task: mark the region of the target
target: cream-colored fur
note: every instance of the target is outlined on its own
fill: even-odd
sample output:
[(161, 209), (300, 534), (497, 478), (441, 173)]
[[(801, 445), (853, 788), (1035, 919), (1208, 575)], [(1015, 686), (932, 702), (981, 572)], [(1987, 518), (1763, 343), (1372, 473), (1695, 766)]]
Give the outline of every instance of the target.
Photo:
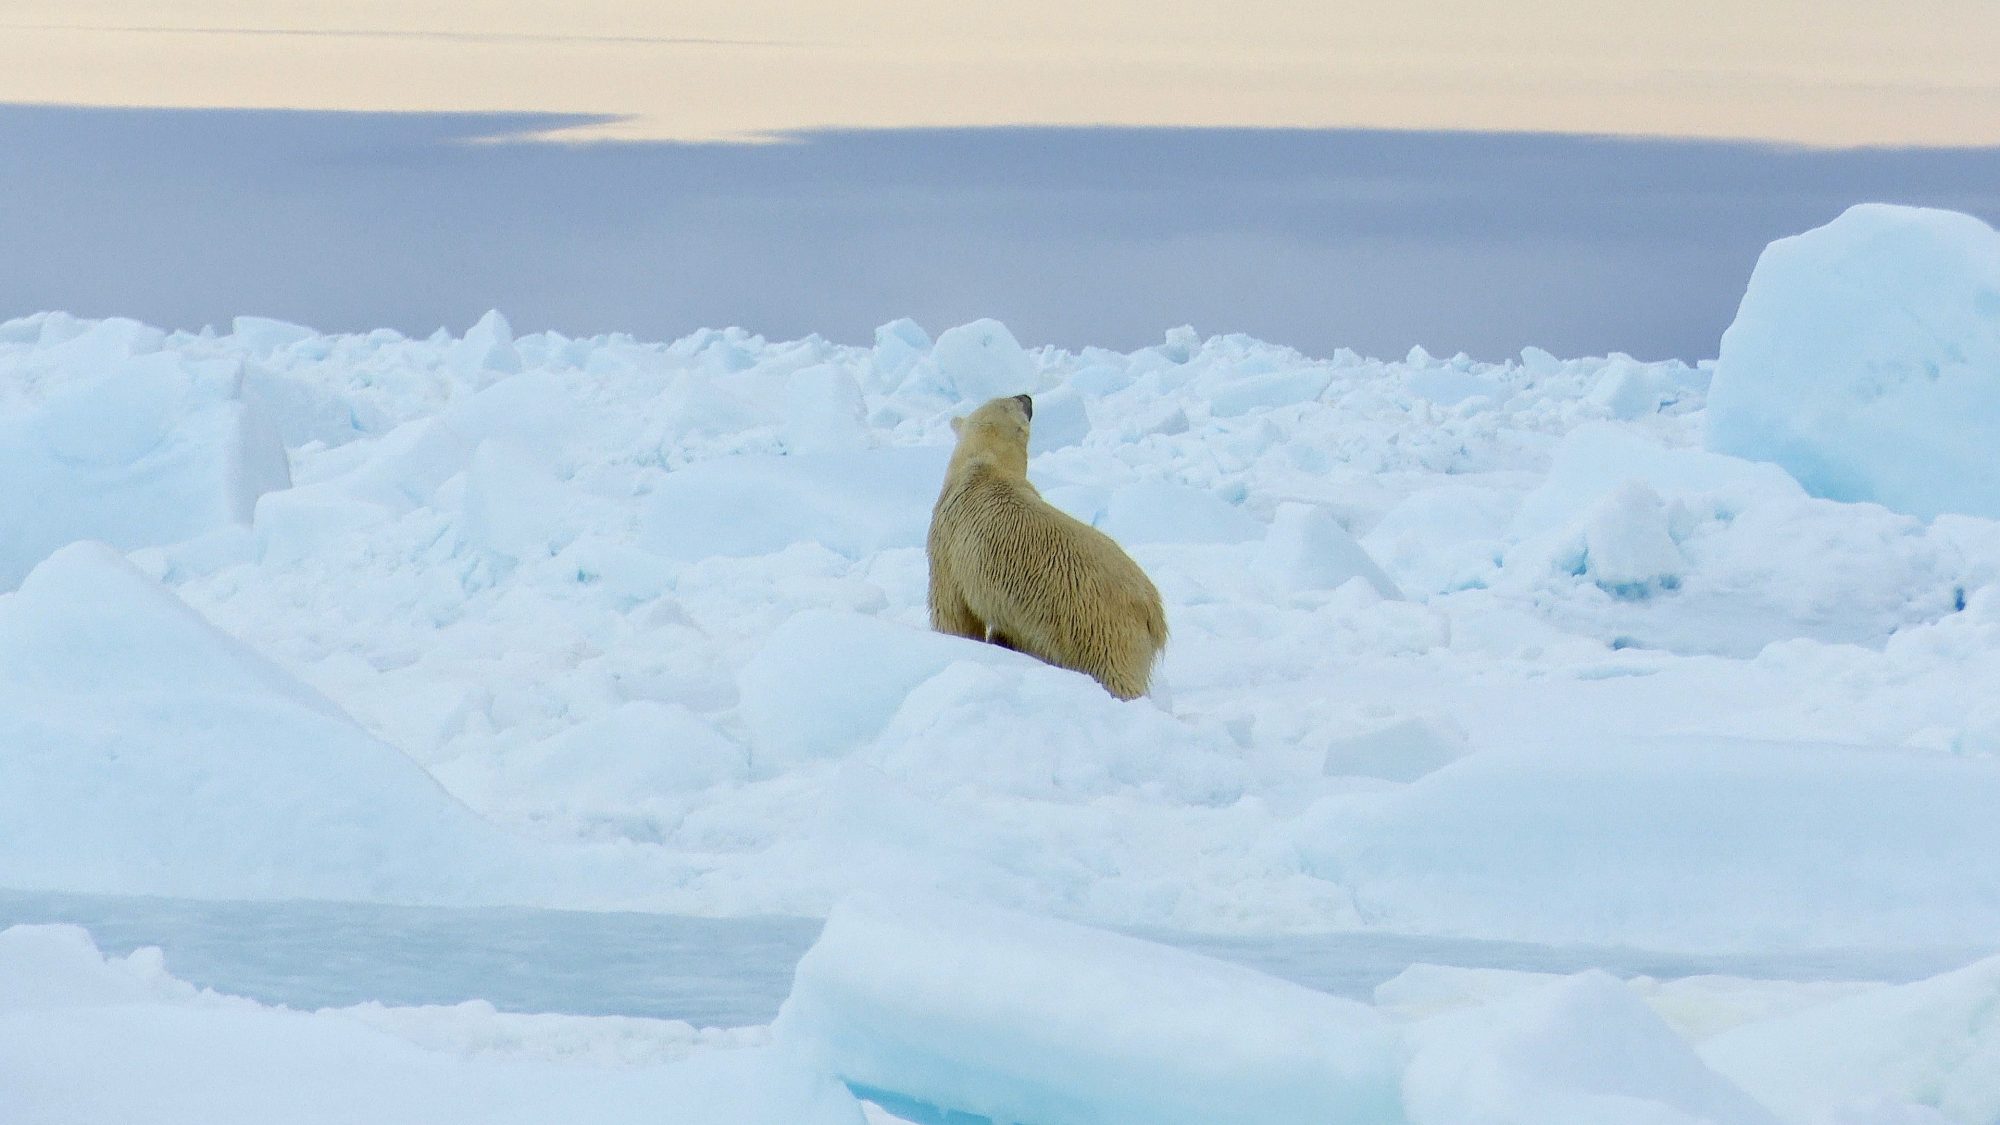
[(1159, 593), (1138, 565), (1108, 536), (1049, 505), (1025, 477), (1032, 399), (1023, 395), (991, 400), (952, 425), (959, 438), (932, 519), (927, 543), (930, 621), (938, 631), (999, 644), (1093, 677), (1115, 696), (1128, 700), (1145, 694), (1153, 665), (1168, 636)]

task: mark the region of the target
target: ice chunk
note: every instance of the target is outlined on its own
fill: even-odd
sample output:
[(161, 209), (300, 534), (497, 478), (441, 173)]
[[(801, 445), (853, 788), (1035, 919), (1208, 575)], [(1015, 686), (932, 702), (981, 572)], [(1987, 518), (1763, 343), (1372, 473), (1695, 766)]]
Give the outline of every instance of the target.
[(748, 772), (748, 752), (684, 706), (641, 700), (628, 702), (568, 730), (521, 756), (522, 772), (538, 790), (559, 792), (577, 806), (622, 804), (633, 799), (691, 791), (746, 779)]
[(1924, 518), (1948, 511), (2000, 518), (2000, 475), (1993, 471), (1994, 450), (2000, 447), (2000, 235), (1975, 217), (1948, 211), (1876, 204), (1854, 205), (1828, 225), (1769, 244), (1756, 265), (1734, 322), (1723, 335), (1708, 399), (1706, 443), (1713, 450), (1781, 464), (1815, 495), (1846, 501), (1870, 500)]
[(1331, 372), (1318, 368), (1306, 367), (1223, 380), (1203, 381), (1213, 385), (1208, 394), (1210, 413), (1217, 417), (1235, 417), (1259, 410), (1291, 405), (1316, 400), (1331, 382)]
[(582, 418), (570, 393), (557, 376), (547, 372), (530, 372), (504, 378), (469, 397), (453, 402), (441, 415), (442, 421), (470, 447), (488, 439), (501, 439), (520, 449), (534, 452), (539, 460), (552, 461)]
[(1520, 352), (1522, 369), (1532, 375), (1544, 377), (1558, 373), (1562, 367), (1562, 361), (1546, 350), (1536, 346), (1526, 346)]
[(318, 334), (311, 328), (276, 319), (254, 316), (237, 316), (232, 321), (232, 341), (252, 355), (265, 359), (282, 349), (312, 338)]
[(874, 335), (875, 342), (867, 369), (868, 387), (880, 393), (899, 386), (915, 366), (931, 352), (932, 341), (928, 333), (912, 319), (905, 318), (876, 327)]
[(883, 730), (913, 688), (958, 660), (1036, 665), (1032, 658), (987, 644), (895, 624), (857, 614), (814, 609), (794, 616), (776, 629), (740, 672), (741, 715), (753, 738), (756, 770), (766, 776), (804, 761), (849, 753)]
[(340, 479), (337, 486), (352, 496), (400, 514), (431, 503), (440, 485), (462, 471), (472, 456), (476, 443), (469, 442), (438, 416), (411, 421), (395, 428), (368, 449), (365, 461)]
[(915, 790), (940, 797), (971, 790), (1048, 800), (1082, 801), (1122, 789), (1144, 788), (1186, 804), (1221, 805), (1240, 797), (1249, 779), (1234, 746), (1153, 706), (1121, 703), (1082, 674), (1018, 660), (963, 661), (947, 666), (908, 692), (887, 725), (860, 757)]
[(1800, 486), (1774, 467), (1693, 449), (1670, 449), (1614, 424), (1598, 422), (1580, 426), (1566, 435), (1554, 452), (1547, 479), (1524, 499), (1513, 523), (1514, 534), (1524, 537), (1568, 525), (1613, 496), (1627, 481), (1638, 481), (1665, 497), (1714, 493), (1735, 509), (1759, 499), (1801, 498)]
[(947, 330), (939, 335), (931, 353), (945, 388), (963, 403), (979, 404), (992, 398), (1035, 391), (1039, 383), (1036, 366), (1004, 324), (995, 320), (983, 319)]
[(1413, 781), (1464, 756), (1468, 748), (1467, 734), (1454, 723), (1442, 717), (1404, 717), (1377, 728), (1331, 740), (1325, 749), (1324, 772), (1330, 775), (1375, 777), (1395, 781)]
[(123, 1004), (195, 998), (198, 990), (167, 975), (159, 949), (145, 947), (122, 959), (101, 956), (85, 929), (70, 925), (16, 925), (0, 931), (0, 1012), (65, 1006)]
[(1668, 508), (1657, 493), (1640, 481), (1628, 480), (1594, 509), (1582, 524), (1583, 557), (1580, 570), (1601, 588), (1617, 597), (1635, 598), (1678, 587), (1686, 563), (1671, 534)]
[(1603, 406), (1612, 418), (1630, 420), (1657, 412), (1667, 392), (1653, 369), (1626, 356), (1620, 356), (1606, 363), (1587, 396), (1588, 400)]
[(1069, 388), (1058, 389), (1035, 395), (1029, 452), (1033, 456), (1080, 443), (1090, 433), (1091, 421), (1081, 395)]
[(1265, 1125), (1399, 1121), (1399, 1044), (1386, 1022), (1366, 1007), (1225, 963), (1124, 936), (1042, 918), (946, 901), (889, 902), (865, 897), (842, 902), (797, 970), (793, 990), (772, 1030), (780, 1045), (800, 1050), (853, 1085), (940, 1110), (1043, 1125), (1199, 1125), (1253, 1120)]
[(765, 555), (796, 542), (816, 541), (850, 558), (889, 547), (922, 546), (951, 451), (942, 445), (773, 457), (745, 456), (700, 462), (667, 475), (641, 508), (638, 544), (661, 555), (689, 561), (715, 556)]
[(235, 371), (197, 371), (173, 354), (158, 352), (116, 362), (103, 372), (62, 370), (47, 379), (47, 396), (24, 412), (0, 413), (0, 537), (0, 589), (10, 588), (52, 550), (79, 539), (99, 539), (125, 550), (176, 543), (228, 524), (248, 524), (258, 496), (290, 485), (288, 461), (279, 439), (253, 403), (237, 396)]
[(1907, 1100), (1931, 1103), (1956, 1123), (2000, 1121), (2000, 956), (1917, 983), (1859, 994), (1727, 1031), (1703, 1045), (1701, 1053), (1710, 1064), (1792, 1120), (1823, 1120), (1840, 1108)]
[(1405, 385), (1415, 393), (1441, 406), (1453, 407), (1473, 399), (1501, 397), (1501, 388), (1489, 380), (1464, 372), (1448, 368), (1426, 368), (1408, 372), (1404, 378)]
[(785, 448), (794, 453), (812, 453), (867, 448), (869, 435), (861, 386), (844, 368), (822, 363), (794, 373), (786, 380), (782, 435)]
[(1363, 540), (1366, 549), (1399, 581), (1399, 586), (1427, 592), (1439, 592), (1485, 584), (1502, 555), (1502, 547), (1517, 499), (1504, 490), (1460, 485), (1446, 485), (1415, 492), (1384, 514)]
[(1259, 560), (1261, 568), (1281, 589), (1294, 590), (1312, 589), (1333, 590), (1353, 578), (1362, 578), (1384, 598), (1401, 599), (1401, 591), (1327, 509), (1313, 505), (1289, 502), (1280, 505), (1269, 528)]
[(35, 358), (39, 365), (81, 373), (94, 373), (115, 367), (127, 360), (160, 352), (167, 336), (162, 330), (127, 318), (115, 317), (97, 321), (79, 321), (62, 314), (52, 314), (45, 322), (39, 342), (44, 346)]
[(504, 441), (490, 440), (479, 443), (467, 473), (463, 502), (466, 535), (470, 541), (490, 551), (516, 559), (545, 558), (555, 554), (578, 535), (576, 499), (560, 481), (538, 468), (532, 455)]
[(391, 511), (380, 504), (350, 497), (333, 485), (319, 484), (265, 493), (257, 502), (253, 526), (258, 553), (266, 563), (276, 566), (295, 566), (312, 559), (346, 537), (381, 524), (393, 517)]
[(220, 898), (305, 898), (475, 901), (516, 886), (523, 857), (515, 845), (445, 793), (412, 760), (368, 735), (322, 697), (217, 629), (100, 544), (65, 547), (36, 569), (15, 594), (0, 596), (0, 886)]
[(522, 370), (522, 363), (508, 319), (496, 310), (489, 310), (449, 351), (447, 361), (451, 369), (463, 376), (479, 376), (494, 373), (511, 374)]
[(1122, 544), (1173, 543), (1240, 543), (1263, 537), (1265, 526), (1240, 508), (1203, 491), (1163, 481), (1149, 480), (1118, 488), (1109, 499), (1099, 528)]
[(1770, 949), (1851, 944), (1928, 946), (1989, 941), (2000, 925), (2000, 819), (1990, 815), (2000, 798), (2000, 762), (1841, 747), (1688, 736), (1473, 754), (1394, 793), (1330, 800), (1304, 842), (1310, 870), (1344, 883), (1377, 925), (1536, 941), (1595, 942), (1657, 948)]
[(1776, 1125), (1776, 1119), (1743, 1091), (1713, 1071), (1631, 989), (1607, 973), (1592, 971), (1472, 1010), (1433, 1017), (1412, 1033), (1417, 1048), (1404, 1083), (1411, 1125)]

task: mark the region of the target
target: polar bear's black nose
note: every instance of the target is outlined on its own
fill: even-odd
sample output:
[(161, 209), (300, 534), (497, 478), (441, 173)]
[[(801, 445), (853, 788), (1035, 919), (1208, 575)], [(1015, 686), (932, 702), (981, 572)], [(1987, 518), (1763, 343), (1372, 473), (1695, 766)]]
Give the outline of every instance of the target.
[(1032, 420), (1033, 412), (1033, 403), (1031, 397), (1025, 393), (1014, 397), (1020, 402), (1027, 417)]

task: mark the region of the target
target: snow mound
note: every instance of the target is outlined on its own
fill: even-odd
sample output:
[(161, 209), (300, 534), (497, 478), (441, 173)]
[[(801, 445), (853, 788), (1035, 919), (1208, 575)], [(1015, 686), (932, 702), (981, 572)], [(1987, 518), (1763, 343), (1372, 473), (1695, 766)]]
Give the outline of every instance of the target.
[(1365, 581), (1384, 599), (1402, 599), (1402, 592), (1329, 511), (1311, 505), (1286, 503), (1279, 506), (1268, 532), (1259, 564), (1267, 575), (1283, 590), (1332, 590), (1357, 577)]
[(756, 769), (767, 774), (814, 759), (842, 756), (861, 746), (885, 727), (913, 688), (959, 660), (1041, 667), (1032, 658), (981, 642), (892, 624), (859, 614), (827, 610), (798, 613), (777, 628), (744, 667), (738, 679), (742, 713), (753, 740)]
[(286, 451), (262, 406), (244, 391), (243, 363), (234, 357), (195, 359), (161, 349), (161, 334), (131, 321), (104, 321), (56, 345), (0, 354), (0, 529), (0, 590), (11, 589), (49, 552), (78, 539), (99, 539), (125, 550), (180, 542), (221, 527), (248, 524), (258, 495), (291, 485)]
[(197, 989), (168, 975), (160, 949), (147, 947), (122, 958), (102, 957), (84, 928), (68, 925), (16, 925), (0, 931), (0, 1013), (83, 1004), (102, 1005), (186, 1000), (196, 995)]
[(1826, 226), (1769, 244), (1757, 263), (1737, 315), (1722, 339), (1709, 396), (1706, 443), (1713, 450), (1778, 463), (1818, 496), (1845, 501), (1874, 501), (1923, 519), (1948, 511), (2000, 518), (2000, 477), (1992, 471), (1993, 450), (2000, 447), (2000, 234), (1973, 217), (1955, 212), (1878, 204), (1855, 205)]
[(1176, 1125), (1252, 1119), (1270, 1125), (1397, 1120), (1400, 1045), (1385, 1021), (1365, 1007), (1232, 965), (1128, 937), (1050, 920), (941, 901), (900, 904), (862, 897), (842, 902), (798, 968), (792, 993), (773, 1026), (774, 1037), (894, 1109), (900, 1102), (1036, 1125)]
[(1330, 740), (1325, 748), (1324, 772), (1338, 776), (1365, 776), (1408, 783), (1464, 757), (1468, 750), (1466, 734), (1448, 719), (1411, 715), (1362, 732)]
[(1699, 450), (1666, 447), (1610, 423), (1586, 423), (1567, 433), (1554, 449), (1546, 479), (1523, 499), (1512, 528), (1517, 536), (1527, 537), (1556, 528), (1610, 499), (1629, 483), (1640, 483), (1656, 493), (1678, 497), (1712, 496), (1730, 512), (1761, 502), (1799, 497), (1800, 487), (1783, 473), (1768, 466)]
[(438, 1025), (478, 1019), (476, 1009), (422, 1009), (432, 1042), (394, 1033), (396, 1010), (378, 1008), (300, 1012), (195, 990), (163, 973), (157, 948), (120, 959), (101, 958), (83, 932), (69, 927), (13, 927), (0, 933), (0, 1117), (11, 1125), (120, 1125), (135, 1121), (213, 1125), (331, 1125), (362, 1120), (383, 1125), (508, 1125), (557, 1121), (609, 1125), (863, 1125), (862, 1107), (838, 1083), (769, 1048), (718, 1049), (675, 1060), (588, 1064), (537, 1056), (515, 1034), (482, 1050), (438, 1034)]
[(2000, 796), (2000, 762), (1831, 746), (1687, 737), (1472, 755), (1394, 793), (1328, 800), (1307, 845), (1309, 869), (1347, 884), (1373, 925), (1533, 941), (1583, 941), (1657, 948), (1782, 949), (1851, 944), (1914, 947), (1987, 941), (2000, 925), (2000, 822), (1990, 814)]
[(101, 544), (82, 543), (63, 548), (37, 568), (16, 592), (0, 597), (0, 884), (17, 887), (216, 898), (299, 897), (463, 901), (492, 893), (519, 859), (512, 842), (453, 799), (409, 758), (369, 736), (322, 697), (218, 630)]
[(1173, 802), (1208, 806), (1224, 804), (1241, 795), (1248, 780), (1239, 761), (1211, 735), (1147, 703), (1123, 703), (1080, 674), (1019, 658), (956, 662), (912, 689), (862, 758), (917, 791), (939, 796), (966, 789), (1032, 799), (1077, 802), (1132, 788), (1154, 792)]
[(1825, 1120), (1841, 1109), (1856, 1110), (1882, 1104), (1922, 1103), (1937, 1107), (1952, 1122), (2000, 1121), (2000, 956), (1914, 984), (1867, 992), (1728, 1030), (1702, 1045), (1703, 1058), (1791, 1120)]
[(1556, 1122), (1595, 1125), (1776, 1125), (1776, 1119), (1747, 1094), (1714, 1071), (1631, 988), (1606, 973), (1592, 971), (1466, 1011), (1434, 1017), (1412, 1030), (1415, 1052), (1404, 1084), (1412, 1125), (1549, 1125)]
[[(1598, 621), (1606, 643), (1749, 656), (1772, 641), (1807, 636), (1838, 642), (1880, 644), (1898, 629), (1953, 612), (1965, 585), (1959, 551), (1927, 535), (1918, 520), (1873, 506), (1854, 506), (1812, 497), (1778, 467), (1698, 449), (1668, 447), (1614, 423), (1592, 422), (1573, 429), (1555, 446), (1546, 478), (1523, 497), (1499, 543), (1469, 544), (1451, 584), (1478, 583), (1550, 601), (1564, 618)], [(1439, 568), (1443, 529), (1412, 526), (1418, 520), (1482, 516), (1461, 500), (1421, 507), (1424, 493), (1384, 520), (1375, 541), (1397, 534), (1393, 558), (1414, 548), (1434, 555), (1423, 569)], [(1480, 547), (1501, 555), (1501, 573), (1482, 570), (1477, 561)]]
[(783, 407), (783, 442), (790, 453), (824, 453), (866, 448), (869, 443), (865, 401), (860, 385), (853, 375), (836, 365), (821, 364), (796, 372), (786, 382)]
[(1039, 383), (1037, 367), (1007, 327), (999, 321), (984, 318), (940, 333), (930, 353), (942, 388), (963, 403), (978, 404), (997, 397), (1037, 391)]

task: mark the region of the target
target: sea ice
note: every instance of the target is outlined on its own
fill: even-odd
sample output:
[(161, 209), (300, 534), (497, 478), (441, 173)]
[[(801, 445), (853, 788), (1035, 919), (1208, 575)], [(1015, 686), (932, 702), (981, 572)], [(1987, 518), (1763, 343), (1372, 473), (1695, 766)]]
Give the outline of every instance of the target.
[(1253, 1120), (1265, 1125), (1393, 1122), (1399, 1118), (1400, 1041), (1371, 1009), (1229, 964), (1108, 932), (945, 900), (887, 901), (864, 896), (836, 907), (820, 939), (799, 964), (793, 991), (773, 1027), (774, 1037), (855, 1086), (945, 1110), (1038, 1125), (1194, 1125)]
[(1591, 971), (1474, 1008), (1432, 1017), (1412, 1030), (1414, 1054), (1404, 1081), (1411, 1125), (1777, 1125), (1777, 1119), (1744, 1092), (1714, 1071), (1627, 986), (1604, 972)]
[(1708, 398), (1706, 442), (1711, 450), (1778, 463), (1816, 495), (1844, 501), (1874, 501), (1925, 519), (1946, 511), (2000, 518), (2000, 475), (1993, 472), (1993, 451), (2000, 446), (2000, 234), (1976, 218), (1952, 211), (1861, 203), (1821, 228), (1770, 243), (1757, 263), (1735, 319), (1723, 337)]
[[(258, 496), (291, 484), (286, 452), (259, 403), (243, 395), (240, 361), (190, 361), (168, 351), (140, 351), (127, 332), (108, 339), (99, 330), (17, 361), (23, 371), (36, 372), (37, 394), (11, 406), (0, 394), (0, 565), (0, 590), (12, 588), (51, 551), (78, 539), (101, 539), (123, 550), (181, 542), (222, 526), (248, 523)], [(72, 353), (91, 344), (87, 363)]]
[(215, 628), (102, 544), (78, 543), (56, 552), (0, 603), (0, 884), (14, 887), (226, 898), (308, 897), (481, 902), (524, 885), (513, 870), (525, 857), (515, 843), (447, 795), (415, 762), (356, 727), (335, 705)]
[(2000, 798), (2000, 762), (1838, 746), (1683, 737), (1476, 753), (1396, 791), (1328, 799), (1307, 821), (1319, 823), (1305, 838), (1309, 869), (1349, 887), (1360, 910), (1377, 926), (1536, 941), (1582, 941), (1656, 948), (1787, 949), (1845, 945), (1921, 946), (1986, 942), (2000, 927), (2000, 822), (1989, 814)]
[(143, 950), (126, 958), (101, 958), (82, 932), (68, 927), (16, 927), (0, 933), (0, 1119), (12, 1125), (119, 1125), (139, 1121), (169, 1125), (331, 1125), (362, 1120), (383, 1125), (497, 1125), (559, 1121), (593, 1125), (863, 1125), (862, 1108), (842, 1086), (784, 1053), (760, 1046), (721, 1047), (670, 1060), (539, 1057), (517, 1035), (465, 1042), (448, 1032), (488, 1014), (450, 1009), (297, 1011), (195, 990), (163, 973), (158, 950)]
[(997, 320), (983, 319), (940, 332), (930, 353), (943, 387), (962, 403), (975, 405), (1000, 396), (1033, 392), (1040, 388), (1037, 367), (1008, 328)]

